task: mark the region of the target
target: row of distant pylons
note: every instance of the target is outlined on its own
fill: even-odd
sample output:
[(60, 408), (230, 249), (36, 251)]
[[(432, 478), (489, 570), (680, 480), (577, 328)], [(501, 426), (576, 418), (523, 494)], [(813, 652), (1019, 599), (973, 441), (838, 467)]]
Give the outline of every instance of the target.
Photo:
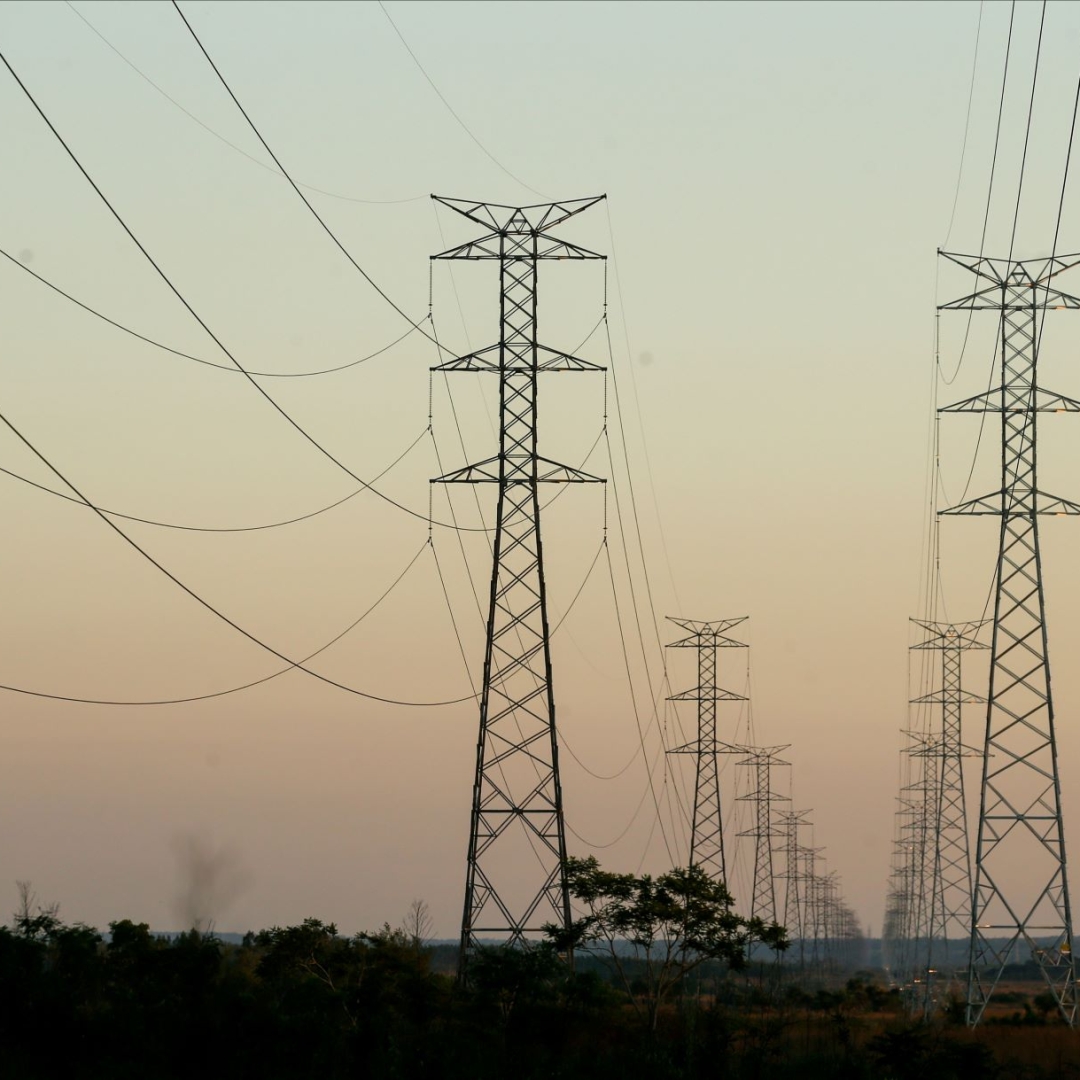
[(746, 616), (712, 621), (669, 619), (687, 633), (667, 647), (695, 649), (697, 657), (697, 682), (694, 688), (674, 695), (670, 700), (696, 703), (696, 738), (667, 752), (691, 755), (696, 759), (689, 861), (726, 887), (730, 881), (725, 845), (724, 794), (720, 786), (720, 755), (736, 755), (752, 774), (752, 789), (737, 799), (752, 806), (752, 825), (737, 834), (752, 841), (753, 849), (749, 895), (740, 906), (748, 916), (786, 927), (793, 955), (785, 958), (805, 976), (855, 968), (862, 959), (862, 934), (856, 916), (841, 895), (838, 874), (824, 871), (823, 848), (804, 843), (801, 831), (810, 827), (809, 810), (774, 810), (775, 804), (790, 802), (790, 798), (776, 792), (771, 770), (791, 764), (779, 756), (791, 744), (768, 746), (729, 743), (717, 738), (718, 706), (726, 702), (746, 702), (746, 696), (718, 686), (718, 649), (748, 648), (730, 633)]
[[(437, 371), (489, 373), (498, 377), (499, 406), (499, 454), (437, 477), (432, 483), (491, 483), (498, 486), (493, 555), (461, 941), (462, 974), (477, 946), (491, 943), (527, 947), (553, 925), (567, 928), (573, 919), (564, 868), (567, 854), (538, 491), (541, 484), (606, 482), (538, 453), (536, 418), (540, 374), (603, 372), (599, 365), (540, 342), (537, 330), (537, 275), (541, 261), (603, 259), (598, 254), (551, 233), (556, 226), (598, 203), (602, 197), (520, 206), (440, 198), (436, 200), (485, 229), (482, 236), (439, 253), (434, 259), (495, 261), (500, 273), (499, 338), (495, 344), (438, 364)], [(741, 618), (708, 623), (675, 620), (690, 636), (673, 644), (697, 649), (699, 676), (695, 688), (675, 698), (697, 703), (697, 735), (690, 744), (668, 749), (696, 756), (694, 805), (689, 839), (689, 861), (714, 880), (728, 885), (718, 760), (722, 754), (739, 754), (754, 776), (754, 790), (743, 798), (754, 805), (753, 826), (741, 834), (754, 840), (754, 869), (750, 896), (736, 899), (743, 914), (786, 925), (802, 966), (842, 965), (861, 935), (855, 915), (842, 899), (836, 874), (825, 872), (821, 849), (802, 842), (808, 811), (774, 812), (773, 770), (784, 747), (757, 747), (721, 742), (717, 736), (717, 703), (742, 699), (716, 686), (716, 649), (745, 646), (726, 634)]]
[[(964, 623), (913, 620), (926, 636), (913, 648), (941, 653), (934, 689), (913, 699), (931, 720), (908, 734), (883, 932), (885, 962), (913, 1011), (928, 1017), (948, 1003), (963, 1005), (968, 1025), (979, 1024), (1001, 980), (1041, 975), (1061, 1017), (1072, 1027), (1077, 1020), (1077, 991), (1039, 536), (1040, 515), (1080, 515), (1080, 504), (1041, 491), (1036, 477), (1038, 416), (1047, 412), (1080, 412), (1080, 402), (1038, 386), (1037, 367), (1047, 311), (1080, 309), (1080, 301), (1050, 284), (1058, 274), (1080, 263), (1079, 255), (1017, 260), (938, 253), (976, 275), (977, 290), (939, 309), (996, 313), (998, 386), (939, 410), (943, 413), (991, 413), (1001, 416), (1001, 489), (941, 511), (943, 515), (991, 515), (1001, 519), (997, 560), (987, 618)], [(974, 694), (961, 684), (962, 657), (971, 649), (990, 649), (989, 685)], [(963, 760), (970, 757), (981, 763), (977, 832), (970, 844)], [(963, 706), (974, 702), (985, 706), (985, 734), (972, 746), (964, 745), (961, 728)]]

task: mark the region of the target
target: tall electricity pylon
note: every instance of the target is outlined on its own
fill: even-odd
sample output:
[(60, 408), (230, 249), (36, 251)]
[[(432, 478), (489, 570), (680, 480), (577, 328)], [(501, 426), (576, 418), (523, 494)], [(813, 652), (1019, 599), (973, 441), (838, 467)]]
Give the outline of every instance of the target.
[(938, 253), (980, 278), (975, 292), (942, 306), (942, 310), (991, 310), (999, 313), (1000, 386), (940, 410), (946, 412), (1001, 414), (1001, 489), (945, 510), (945, 514), (1000, 515), (1000, 538), (995, 580), (990, 672), (969, 954), (967, 1023), (977, 1025), (1007, 963), (1023, 945), (1040, 967), (1064, 1020), (1073, 1027), (1077, 1016), (1077, 991), (1045, 613), (1045, 601), (1038, 532), (1039, 515), (1080, 515), (1079, 504), (1041, 492), (1037, 485), (1037, 416), (1042, 412), (1080, 412), (1080, 402), (1040, 388), (1036, 378), (1044, 319), (1049, 309), (1079, 309), (1080, 300), (1051, 287), (1051, 279), (1080, 262), (1080, 255), (1020, 260)]
[(968, 650), (989, 648), (976, 637), (985, 621), (953, 623), (911, 620), (928, 634), (925, 640), (912, 646), (913, 650), (941, 652), (940, 688), (916, 699), (912, 703), (941, 706), (940, 728), (924, 748), (929, 773), (936, 781), (931, 796), (931, 841), (928, 909), (922, 1010), (927, 1016), (936, 1008), (942, 983), (946, 988), (960, 977), (957, 967), (950, 957), (950, 944), (971, 936), (971, 866), (963, 774), (963, 757), (968, 756), (961, 739), (961, 716), (963, 704), (985, 702), (986, 698), (968, 693), (961, 686), (962, 653)]
[(670, 701), (697, 701), (697, 737), (695, 741), (672, 749), (670, 753), (696, 754), (696, 774), (689, 863), (702, 869), (712, 879), (727, 886), (720, 787), (717, 754), (731, 750), (718, 742), (716, 730), (717, 706), (718, 701), (745, 701), (746, 697), (717, 687), (717, 648), (747, 648), (746, 644), (728, 637), (726, 633), (748, 617), (744, 616), (710, 622), (668, 618), (676, 625), (689, 632), (688, 636), (672, 643), (668, 647), (695, 648), (698, 655), (698, 679), (696, 688), (671, 696)]
[(549, 623), (540, 527), (539, 484), (601, 482), (598, 478), (542, 457), (537, 453), (537, 393), (539, 372), (600, 371), (599, 366), (540, 344), (537, 335), (537, 272), (543, 259), (600, 259), (605, 257), (551, 235), (549, 230), (599, 202), (604, 196), (521, 207), (436, 197), (436, 201), (487, 229), (485, 236), (434, 255), (434, 259), (496, 260), (500, 269), (499, 341), (491, 346), (439, 365), (434, 371), (491, 373), (499, 377), (500, 439), (498, 455), (436, 478), (432, 483), (491, 483), (497, 485), (497, 509), (461, 939), (460, 970), (464, 976), (471, 951), (484, 939), (522, 946), (548, 922), (567, 929), (571, 919), (565, 870), (566, 846), (552, 677)]
[(752, 769), (755, 777), (755, 790), (737, 800), (754, 803), (754, 826), (738, 835), (753, 838), (755, 843), (754, 875), (749, 910), (750, 917), (759, 917), (769, 926), (777, 921), (776, 891), (773, 861), (772, 839), (782, 834), (775, 827), (772, 810), (773, 801), (786, 801), (786, 797), (772, 792), (771, 771), (773, 766), (791, 764), (780, 759), (778, 754), (791, 744), (773, 747), (748, 747), (748, 756), (740, 763)]

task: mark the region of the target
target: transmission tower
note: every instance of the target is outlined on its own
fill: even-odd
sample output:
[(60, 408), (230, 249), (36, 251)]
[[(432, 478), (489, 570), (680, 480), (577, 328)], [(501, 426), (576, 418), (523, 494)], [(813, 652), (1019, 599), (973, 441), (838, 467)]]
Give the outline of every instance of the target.
[(777, 911), (772, 842), (773, 838), (781, 835), (774, 826), (772, 804), (776, 801), (786, 801), (786, 797), (772, 792), (771, 771), (773, 766), (790, 764), (777, 756), (791, 744), (773, 747), (747, 748), (750, 754), (740, 763), (754, 770), (755, 790), (737, 800), (751, 802), (754, 806), (754, 827), (738, 834), (753, 838), (755, 845), (754, 875), (749, 912), (750, 917), (760, 917), (768, 926), (777, 922)]
[(834, 957), (832, 896), (835, 890), (835, 872), (819, 873), (816, 869), (816, 859), (812, 857), (808, 888), (811, 918), (814, 932), (813, 939), (814, 950), (813, 959), (814, 965), (826, 972), (832, 971)]
[(799, 857), (801, 866), (799, 880), (804, 901), (803, 929), (809, 944), (810, 958), (810, 966), (816, 968), (822, 963), (824, 946), (824, 914), (822, 906), (821, 878), (817, 869), (820, 853), (826, 849), (822, 847), (799, 846)]
[(925, 1010), (925, 981), (927, 970), (926, 960), (931, 940), (931, 894), (934, 870), (936, 811), (939, 787), (940, 741), (934, 736), (915, 731), (906, 731), (910, 744), (904, 751), (910, 763), (911, 782), (901, 791), (906, 796), (904, 821), (901, 833), (906, 860), (903, 882), (907, 920), (901, 954), (903, 962), (899, 968), (902, 995), (910, 1012), (915, 1014)]
[(995, 578), (990, 673), (970, 939), (967, 1014), (968, 1025), (977, 1025), (1006, 965), (1023, 946), (1039, 966), (1065, 1020), (1071, 1027), (1077, 1019), (1077, 991), (1049, 660), (1038, 524), (1040, 514), (1080, 515), (1080, 505), (1039, 491), (1037, 484), (1037, 418), (1040, 412), (1080, 412), (1080, 402), (1040, 388), (1036, 379), (1043, 324), (1048, 309), (1080, 309), (1080, 300), (1051, 287), (1051, 279), (1080, 262), (1080, 255), (1021, 260), (984, 258), (940, 252), (941, 256), (975, 274), (977, 291), (942, 306), (942, 310), (991, 310), (999, 313), (1000, 386), (940, 410), (947, 412), (1001, 414), (1001, 489), (945, 510), (945, 514), (1000, 515), (1000, 539)]
[(928, 634), (925, 640), (911, 647), (916, 650), (941, 652), (940, 689), (916, 699), (912, 703), (938, 705), (941, 709), (940, 729), (922, 752), (932, 761), (936, 784), (931, 794), (931, 849), (927, 852), (930, 862), (926, 960), (924, 980), (923, 1011), (927, 1016), (936, 1006), (942, 981), (947, 986), (958, 979), (958, 969), (950, 955), (950, 942), (958, 942), (971, 934), (971, 868), (963, 774), (963, 758), (970, 755), (961, 742), (961, 716), (963, 704), (985, 702), (985, 698), (968, 693), (961, 686), (962, 653), (968, 650), (989, 648), (976, 637), (984, 622), (951, 623), (911, 620)]
[(850, 970), (865, 967), (867, 960), (867, 943), (857, 916), (853, 910), (843, 899), (839, 892), (839, 884), (834, 882), (835, 890), (832, 896), (834, 930), (836, 943), (836, 960), (841, 970)]
[(550, 230), (599, 202), (601, 197), (519, 207), (438, 197), (432, 198), (486, 229), (484, 236), (431, 257), (435, 259), (498, 260), (500, 272), (499, 342), (437, 366), (436, 371), (492, 373), (498, 376), (500, 408), (499, 454), (439, 477), (432, 483), (491, 483), (497, 485), (497, 509), (461, 939), (460, 968), (464, 976), (471, 951), (484, 939), (522, 947), (549, 922), (566, 929), (571, 919), (565, 871), (566, 845), (553, 692), (549, 626), (538, 498), (538, 484), (600, 482), (598, 478), (540, 456), (537, 451), (537, 391), (540, 372), (599, 371), (599, 366), (540, 344), (537, 335), (537, 276), (541, 259), (601, 259), (600, 255), (551, 235)]
[(800, 971), (805, 966), (805, 925), (804, 912), (805, 890), (802, 886), (804, 877), (800, 872), (799, 826), (810, 824), (806, 819), (811, 810), (785, 810), (777, 814), (777, 823), (783, 843), (784, 872), (780, 876), (785, 880), (784, 921), (790, 941), (797, 942)]
[(668, 647), (695, 648), (698, 655), (698, 679), (696, 688), (671, 696), (670, 701), (697, 701), (697, 737), (695, 741), (672, 749), (669, 753), (687, 753), (696, 755), (696, 773), (689, 864), (698, 866), (713, 880), (727, 885), (718, 761), (719, 752), (741, 752), (741, 748), (731, 748), (718, 742), (716, 731), (717, 703), (721, 701), (746, 701), (746, 697), (717, 687), (717, 648), (747, 648), (746, 644), (728, 637), (727, 633), (748, 616), (710, 622), (668, 618), (672, 622), (689, 632), (688, 636), (672, 643)]
[[(914, 888), (911, 882), (913, 862), (909, 832), (909, 825), (915, 810), (915, 803), (901, 794), (895, 814), (894, 836), (889, 881), (882, 932), (883, 960), (892, 980), (902, 986), (908, 979), (908, 953), (910, 949), (912, 931)], [(905, 749), (901, 755), (902, 766), (910, 769), (910, 758)]]
[(918, 731), (903, 731), (909, 743), (901, 750), (903, 784), (898, 802), (891, 874), (883, 935), (886, 963), (910, 1010), (915, 1011), (923, 1007), (922, 986), (930, 921), (930, 886), (933, 876), (935, 842), (934, 837), (938, 784), (940, 750), (935, 738)]
[(839, 875), (834, 871), (816, 878), (816, 885), (819, 897), (824, 944), (824, 966), (834, 972), (856, 968), (865, 962), (865, 940), (857, 917), (841, 895)]

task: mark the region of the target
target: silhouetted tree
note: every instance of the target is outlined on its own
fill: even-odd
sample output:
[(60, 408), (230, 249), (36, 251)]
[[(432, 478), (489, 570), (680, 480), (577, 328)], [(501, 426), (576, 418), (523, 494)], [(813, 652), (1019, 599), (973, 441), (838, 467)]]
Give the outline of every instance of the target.
[[(685, 977), (709, 961), (720, 961), (737, 970), (745, 965), (747, 943), (753, 938), (779, 950), (788, 947), (784, 929), (756, 918), (744, 919), (732, 910), (733, 900), (724, 885), (709, 878), (699, 867), (676, 868), (657, 877), (603, 871), (595, 857), (567, 859), (566, 872), (571, 896), (586, 908), (586, 915), (572, 923), (568, 931), (551, 924), (544, 928), (550, 939), (560, 950), (600, 944), (634, 1004), (654, 1030), (661, 1005)], [(633, 981), (627, 960), (643, 975)]]

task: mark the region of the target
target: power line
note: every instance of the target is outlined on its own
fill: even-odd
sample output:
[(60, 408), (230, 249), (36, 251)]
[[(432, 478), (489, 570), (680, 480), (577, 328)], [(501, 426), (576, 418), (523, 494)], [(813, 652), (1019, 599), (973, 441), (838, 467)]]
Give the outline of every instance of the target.
[(422, 334), (442, 349), (434, 337), (426, 332), (418, 322), (410, 317), (373, 279), (354, 258), (303, 193), (299, 186), (271, 148), (231, 88), (181, 9), (177, 0), (171, 0), (175, 9), (216, 76), (252, 130), (285, 178), (330, 239), (352, 265), (378, 294), (403, 318)]
[[(607, 281), (605, 275), (605, 305), (603, 321), (625, 470), (638, 550), (655, 639), (661, 658), (661, 685), (671, 694), (665, 654), (660, 638), (651, 582), (648, 571), (633, 479), (631, 472), (627, 438), (607, 308)], [(630, 354), (630, 338), (610, 208), (606, 205), (607, 221), (615, 269), (615, 281), (634, 397), (645, 455), (647, 475), (666, 565), (673, 592), (677, 597), (678, 591), (675, 582), (654, 483), (651, 462)], [(619, 492), (614, 480), (615, 470), (609, 438), (608, 451), (616, 502), (617, 515), (638, 635), (655, 717), (658, 723), (658, 695), (654, 692), (637, 605), (629, 552), (619, 502)], [(669, 768), (665, 754), (665, 791), (674, 829), (676, 825), (675, 808), (689, 822), (686, 808), (687, 793), (679, 787), (680, 775)], [(681, 739), (686, 740), (677, 710), (674, 714), (674, 722)], [(665, 741), (666, 725), (661, 728), (661, 742)], [(668, 774), (672, 776), (672, 786), (666, 784)], [(672, 789), (676, 797), (672, 800)]]
[(998, 155), (1009, 64), (1015, 16), (1016, 0), (1012, 0), (1010, 11), (1010, 17), (997, 121), (995, 139), (982, 233), (980, 243), (980, 257), (985, 249), (985, 243), (991, 206), (991, 201)]
[[(979, 260), (983, 257), (998, 155), (1015, 11), (1015, 1), (1010, 9), (1010, 20), (995, 135), (995, 139), (979, 255)], [(1014, 249), (1032, 119), (1046, 9), (1045, 1), (1042, 7), (1029, 104), (1009, 252), (1010, 262)], [(940, 375), (940, 352), (935, 348), (935, 361), (941, 381), (949, 386), (954, 382), (962, 366), (968, 344), (974, 311), (969, 310), (959, 360), (952, 376), (947, 379)], [(985, 427), (986, 412), (981, 414), (975, 448), (960, 502), (966, 499), (972, 480)], [(992, 580), (983, 612), (984, 618), (995, 586)], [(992, 387), (994, 367), (991, 363), (987, 392)], [(938, 466), (936, 489), (944, 486)], [(936, 586), (940, 589), (940, 567)], [(936, 387), (933, 397), (936, 403)]]
[[(560, 731), (561, 744), (565, 747), (572, 758), (587, 774), (596, 779), (604, 781), (616, 779), (625, 773), (643, 751), (643, 745), (635, 749), (626, 764), (613, 773), (609, 774), (601, 774), (588, 767), (567, 743), (565, 731)], [(570, 613), (588, 582), (599, 559), (606, 547), (606, 539), (600, 545), (595, 554), (585, 577), (563, 615), (552, 629), (552, 637), (556, 634)]]
[[(179, 698), (134, 701), (130, 700), (98, 699), (45, 692), (0, 683), (0, 690), (34, 697), (73, 703), (114, 706), (161, 706), (193, 703), (223, 697), (246, 690), (273, 680), (305, 664), (330, 648), (358, 626), (392, 593), (416, 563), (429, 543), (425, 541), (390, 585), (363, 614), (318, 649), (287, 667), (263, 677), (225, 690)], [(582, 582), (564, 613), (552, 630), (553, 637), (569, 616), (592, 575), (602, 549), (597, 550)], [(431, 544), (440, 579), (445, 593), (445, 585), (435, 549)], [(444, 704), (458, 703), (475, 699), (475, 695)], [(90, 504), (78, 500), (74, 500), (85, 506)], [(427, 704), (397, 702), (395, 704)]]
[(968, 143), (974, 91), (978, 61), (981, 30), (985, 4), (984, 0), (980, 0), (972, 64), (970, 85), (965, 117), (964, 130), (960, 158), (957, 173), (957, 178), (947, 231), (943, 247), (948, 247), (954, 223), (962, 181)]
[[(979, 251), (980, 260), (984, 255), (998, 157), (1009, 66), (1015, 14), (1015, 0), (1013, 0), (1010, 10), (1010, 16), (1000, 93), (993, 151)], [(972, 315), (969, 313), (957, 366), (951, 378), (944, 380), (947, 386), (955, 381), (964, 361), (972, 323)], [(979, 441), (982, 436), (982, 422), (980, 422)], [(976, 455), (979, 450), (976, 444)]]
[[(1021, 161), (1008, 258), (1007, 262), (1011, 265), (1015, 244), (1026, 166), (1027, 154), (1032, 123), (1034, 103), (1047, 3), (1043, 0), (1040, 21)], [(985, 427), (987, 412), (983, 411), (980, 415), (979, 431), (970, 469), (960, 501), (965, 501), (969, 491)], [(981, 618), (986, 619), (997, 582), (996, 572), (991, 579)], [(1064, 196), (1064, 179), (1055, 234), (1052, 258), (1056, 255), (1061, 210)], [(1041, 329), (1045, 323), (1046, 307), (1044, 303), (1036, 344), (1036, 350), (1041, 344)], [(1005, 83), (1008, 67), (1008, 48), (1002, 85), (1002, 105), (1004, 100)], [(994, 379), (994, 366), (992, 362), (986, 393), (990, 392)], [(1015, 4), (1013, 0), (1010, 17), (1009, 42), (1011, 42)], [(968, 311), (967, 325), (970, 329), (974, 309)], [(1000, 133), (1001, 111), (999, 106), (998, 129)], [(987, 216), (989, 212), (990, 193), (988, 190)], [(980, 246), (979, 258), (982, 259), (984, 247)], [(996, 164), (997, 145), (995, 141), (994, 160)], [(1068, 158), (1064, 174), (1067, 180)], [(990, 189), (993, 183), (993, 170), (992, 166)], [(982, 242), (985, 242), (985, 223)], [(1070, 152), (1072, 138), (1070, 133)], [(1047, 282), (1047, 293), (1050, 286)]]
[[(112, 326), (137, 339), (174, 355), (220, 370), (235, 374), (245, 373), (234, 365), (222, 364), (184, 352), (148, 337), (113, 319), (75, 297), (33, 270), (7, 251), (0, 248), (0, 255), (47, 287), (74, 304)], [(360, 358), (335, 367), (305, 372), (264, 372), (247, 369), (247, 375), (269, 378), (301, 378), (335, 373), (360, 365), (385, 353), (412, 334), (417, 327), (411, 327), (398, 337), (381, 348)]]
[(247, 639), (292, 667), (305, 672), (318, 680), (359, 697), (395, 705), (429, 707), (455, 704), (475, 699), (472, 694), (459, 698), (440, 701), (420, 702), (398, 700), (358, 690), (305, 667), (303, 662), (295, 661), (244, 628), (192, 589), (168, 569), (87, 498), (4, 414), (0, 412), (0, 422), (10, 430), (23, 445), (83, 502), (87, 504), (102, 521), (148, 562), (200, 605)]
[[(637, 544), (655, 640), (660, 653), (661, 671), (661, 684), (671, 693), (663, 647), (660, 638), (656, 613), (648, 571), (629, 458), (623, 410), (620, 397), (609, 321), (605, 313), (605, 335), (621, 444)], [(612, 475), (612, 487), (615, 497), (616, 517), (626, 565), (633, 613), (650, 695), (657, 721), (656, 704), (658, 697), (653, 686), (651, 670), (649, 666), (630, 557), (614, 463), (610, 437), (605, 426), (605, 436)], [(676, 713), (675, 722), (683, 738), (680, 719)]]
[(589, 581), (605, 545), (601, 542), (589, 566), (585, 576), (563, 614), (552, 627), (551, 633), (553, 637), (562, 626), (573, 609)]
[(566, 740), (565, 731), (560, 731), (560, 739), (562, 744), (573, 759), (583, 771), (593, 778), (602, 781), (610, 781), (618, 778), (625, 774), (643, 752), (642, 746), (636, 747), (625, 764), (614, 772), (607, 774), (598, 773), (585, 764)]
[[(1002, 76), (994, 143), (979, 252), (979, 259), (983, 259), (998, 157), (1013, 33), (1016, 4), (1013, 0), (1010, 10), (1010, 18)], [(976, 441), (968, 474), (960, 501), (965, 501), (971, 485), (984, 433), (987, 413), (981, 413)], [(969, 310), (960, 355), (951, 379), (945, 380), (946, 385), (951, 385), (960, 372), (966, 353), (974, 312)], [(990, 391), (993, 384), (995, 363), (991, 362), (986, 393)], [(1033, 104), (1035, 83), (1033, 77), (1031, 106)], [(1030, 131), (1031, 111), (1029, 106), (1028, 131)], [(1034, 70), (1037, 77), (1038, 54)], [(1020, 193), (1018, 189), (1017, 208), (1018, 214)], [(1042, 24), (1040, 24), (1040, 44), (1041, 48)], [(1025, 136), (1025, 158), (1027, 141)], [(1015, 220), (1014, 216), (1014, 238), (1015, 234)]]
[[(605, 208), (612, 252), (616, 290), (618, 294), (620, 318), (627, 352), (628, 364), (645, 461), (647, 477), (666, 567), (673, 594), (680, 611), (682, 607), (673, 573), (667, 541), (657, 495), (648, 442), (645, 436), (644, 423), (641, 411), (637, 382), (633, 364), (629, 330), (616, 245), (614, 236), (610, 205), (605, 204)], [(618, 408), (618, 392), (616, 387), (616, 403)]]
[[(1080, 110), (1080, 79), (1078, 79), (1077, 89), (1075, 97), (1065, 160), (1051, 252), (1051, 261), (1056, 258), (1059, 242), (1065, 197), (1077, 124), (1078, 114)], [(1048, 307), (1044, 305), (1041, 312), (1038, 334), (1037, 347), (1041, 347), (1043, 333)], [(1047, 284), (1047, 297), (1049, 292), (1049, 284)]]
[[(65, 0), (66, 4), (90, 30), (115, 54), (149, 85), (163, 97), (208, 133), (256, 165), (280, 179), (282, 175), (278, 170), (257, 158), (216, 131), (174, 98), (137, 66), (80, 12), (69, 0)], [(353, 203), (378, 205), (399, 204), (418, 201), (428, 197), (424, 194), (400, 199), (377, 199), (363, 198), (341, 194), (307, 183), (298, 181), (300, 186), (325, 196)]]
[[(613, 847), (627, 835), (637, 819), (648, 797), (653, 781), (653, 776), (661, 762), (663, 751), (661, 746), (658, 756), (658, 761), (649, 768), (648, 781), (636, 806), (627, 824), (614, 839), (605, 843), (598, 843), (587, 839), (583, 836), (567, 822), (567, 830), (573, 834), (577, 839), (590, 848), (601, 850)], [(581, 764), (571, 750), (571, 755), (577, 763)]]
[[(289, 414), (256, 380), (240, 363), (196, 311), (130, 228), (66, 142), (28, 88), (14, 70), (4, 54), (0, 51), (0, 59), (73, 162), (125, 232), (178, 300), (257, 391), (293, 428), (330, 461), (359, 483), (369, 488), (380, 498), (415, 518), (448, 529), (461, 528), (465, 531), (487, 531), (481, 528), (458, 526), (439, 521), (433, 521), (429, 517), (415, 511), (374, 488), (327, 449)], [(431, 337), (410, 319), (411, 324), (427, 337)], [(302, 199), (307, 203), (306, 198), (298, 191)]]
[[(281, 527), (309, 520), (336, 508), (351, 500), (369, 488), (364, 486), (320, 509), (282, 521), (250, 526), (228, 527), (214, 527), (196, 526), (160, 521), (132, 515), (103, 507), (95, 507), (84, 501), (39, 483), (0, 465), (0, 472), (39, 490), (77, 505), (93, 509), (113, 517), (148, 525), (175, 530), (204, 533), (239, 533), (259, 531)], [(385, 476), (404, 459), (427, 434), (429, 429), (425, 428), (396, 459), (374, 478), (373, 483)]]
[(74, 703), (115, 706), (157, 706), (185, 704), (218, 698), (240, 692), (271, 681), (308, 662), (338, 642), (367, 618), (400, 583), (419, 559), (427, 545), (426, 540), (390, 585), (362, 615), (324, 645), (299, 661), (261, 678), (225, 690), (179, 698), (135, 701), (131, 700), (105, 700), (43, 692), (7, 685), (0, 685), (0, 689), (22, 695)]
[[(626, 637), (619, 605), (613, 566), (611, 560), (609, 547), (605, 543), (604, 548), (606, 554), (619, 638), (631, 696), (632, 711), (634, 715), (642, 756), (645, 757), (645, 737), (648, 729), (643, 729), (634, 691), (628, 650), (626, 643)], [(647, 767), (649, 786), (656, 814), (656, 821), (659, 825), (664, 845), (670, 860), (674, 863), (675, 857), (664, 826), (659, 801), (652, 778), (652, 771)]]
[(382, 1), (377, 0), (380, 8), (421, 74), (454, 119), (486, 157), (517, 184), (536, 195), (546, 199), (548, 196), (527, 184), (514, 174), (493, 155), (468, 126), (435, 84), (408, 43)]
[(1012, 231), (1010, 240), (1009, 257), (1010, 263), (1014, 252), (1025, 174), (1037, 81), (1038, 77), (1047, 4), (1047, 0), (1043, 0), (1038, 35), (1036, 52), (1034, 61), (1032, 81), (1023, 147)]

